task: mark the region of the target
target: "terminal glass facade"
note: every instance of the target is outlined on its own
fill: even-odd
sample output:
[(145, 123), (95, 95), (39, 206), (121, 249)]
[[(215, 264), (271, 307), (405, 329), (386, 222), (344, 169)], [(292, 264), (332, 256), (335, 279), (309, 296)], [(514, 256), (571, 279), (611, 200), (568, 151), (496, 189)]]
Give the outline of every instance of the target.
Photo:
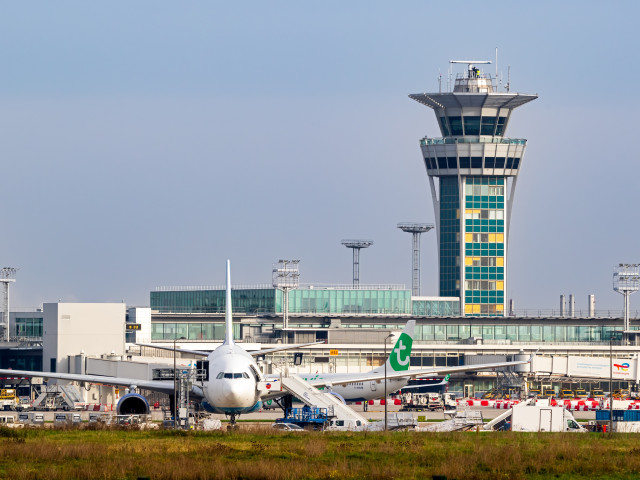
[[(370, 314), (407, 314), (411, 312), (411, 292), (407, 290), (368, 290), (306, 289), (289, 290), (289, 305), (288, 312), (293, 313), (311, 314), (316, 313), (339, 314), (359, 313)], [(283, 313), (283, 291), (276, 290), (276, 313)]]
[[(312, 314), (323, 313), (330, 314), (355, 313), (378, 314), (411, 314), (411, 292), (407, 290), (380, 289), (376, 290), (358, 289), (296, 289), (289, 291), (289, 313)], [(160, 313), (225, 313), (225, 290), (177, 290), (175, 291), (159, 291), (151, 292), (151, 310)], [(233, 308), (235, 312), (258, 314), (275, 314), (283, 312), (283, 291), (272, 288), (268, 289), (232, 289)]]
[(454, 299), (432, 299), (424, 300), (414, 299), (412, 302), (412, 316), (460, 316), (460, 300), (456, 298)]
[(534, 324), (522, 325), (507, 325), (486, 323), (476, 325), (472, 324), (432, 324), (426, 325), (417, 324), (414, 335), (416, 342), (428, 343), (435, 341), (451, 341), (462, 340), (472, 337), (489, 343), (493, 342), (497, 343), (508, 341), (515, 343), (541, 343), (552, 342), (563, 343), (586, 342), (608, 342), (612, 331), (622, 330), (622, 327), (601, 326), (551, 325)]
[(20, 317), (16, 317), (15, 322), (15, 336), (18, 338), (38, 338), (43, 336), (43, 318), (33, 317), (22, 318)]
[[(150, 303), (152, 311), (163, 313), (225, 313), (226, 294), (224, 290), (194, 290), (155, 291), (150, 293)], [(247, 313), (273, 313), (275, 309), (275, 296), (274, 289), (267, 288), (261, 289), (232, 289), (232, 303), (235, 311)]]
[[(152, 341), (172, 340), (182, 338), (190, 340), (213, 341), (223, 341), (225, 338), (225, 324), (221, 322), (216, 323), (212, 322), (157, 322), (152, 324)], [(241, 324), (233, 323), (233, 334), (236, 339), (240, 338)]]

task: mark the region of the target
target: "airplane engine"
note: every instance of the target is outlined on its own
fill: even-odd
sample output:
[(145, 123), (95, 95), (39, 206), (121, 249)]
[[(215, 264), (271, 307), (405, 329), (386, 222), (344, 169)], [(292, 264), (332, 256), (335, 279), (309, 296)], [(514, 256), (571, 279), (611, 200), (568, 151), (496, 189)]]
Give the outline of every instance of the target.
[(344, 404), (346, 405), (346, 401), (343, 396), (335, 392), (331, 391), (327, 392), (326, 393), (333, 395)]
[(145, 397), (137, 393), (128, 393), (120, 399), (116, 407), (118, 415), (144, 415), (149, 414), (150, 410), (149, 403)]

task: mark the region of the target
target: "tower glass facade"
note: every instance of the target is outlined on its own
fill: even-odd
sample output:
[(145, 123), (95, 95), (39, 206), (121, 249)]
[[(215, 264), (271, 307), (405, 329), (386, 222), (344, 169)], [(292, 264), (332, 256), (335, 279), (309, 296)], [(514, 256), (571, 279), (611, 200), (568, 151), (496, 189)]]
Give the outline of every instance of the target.
[(504, 286), (505, 274), (504, 270), (505, 244), (504, 214), (505, 210), (504, 195), (505, 178), (490, 176), (465, 177), (464, 243), (465, 277), (464, 282), (465, 314), (500, 315), (504, 314)]

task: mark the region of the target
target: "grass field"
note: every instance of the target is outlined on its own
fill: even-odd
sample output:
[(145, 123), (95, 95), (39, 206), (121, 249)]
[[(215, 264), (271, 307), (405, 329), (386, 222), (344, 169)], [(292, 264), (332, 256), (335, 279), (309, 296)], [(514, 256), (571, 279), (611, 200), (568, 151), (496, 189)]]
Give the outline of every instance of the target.
[(245, 428), (238, 432), (208, 432), (138, 431), (95, 429), (35, 429), (15, 430), (0, 428), (0, 478), (23, 479), (136, 479), (143, 476), (152, 479), (342, 479), (431, 478), (436, 474), (450, 479), (599, 478), (636, 478), (640, 472), (640, 436), (632, 434), (539, 434), (510, 432), (490, 433), (475, 432), (469, 433), (324, 433), (320, 432), (288, 433), (273, 432), (268, 427)]

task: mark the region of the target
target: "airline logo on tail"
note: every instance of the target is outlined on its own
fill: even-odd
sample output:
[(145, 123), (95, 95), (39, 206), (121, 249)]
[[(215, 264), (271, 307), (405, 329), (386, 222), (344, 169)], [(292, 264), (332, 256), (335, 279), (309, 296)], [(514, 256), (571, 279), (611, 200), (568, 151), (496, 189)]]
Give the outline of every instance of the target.
[(394, 371), (404, 371), (409, 369), (410, 363), (410, 358), (412, 346), (412, 339), (407, 333), (402, 333), (399, 338), (389, 358), (390, 364)]

